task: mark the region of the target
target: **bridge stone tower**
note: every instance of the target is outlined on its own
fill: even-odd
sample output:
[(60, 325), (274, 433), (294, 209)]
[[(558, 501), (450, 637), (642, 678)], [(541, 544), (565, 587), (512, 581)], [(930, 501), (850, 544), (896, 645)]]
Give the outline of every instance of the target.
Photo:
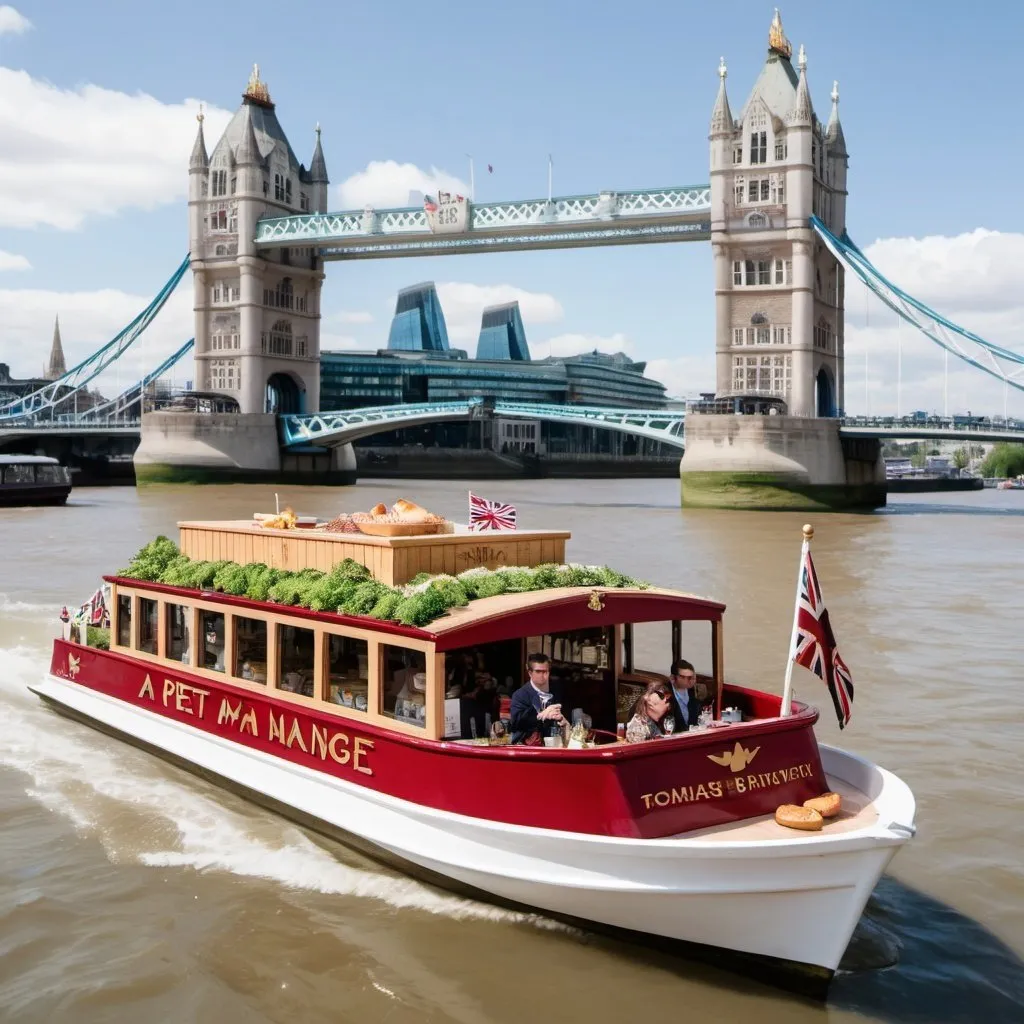
[[(839, 236), (845, 231), (848, 155), (838, 112), (838, 87), (833, 85), (831, 117), (823, 127), (810, 100), (806, 55), (801, 45), (795, 66), (777, 8), (769, 33), (767, 59), (737, 119), (727, 97), (725, 60), (719, 63), (719, 88), (710, 123), (711, 234), (716, 302), (716, 404), (687, 411), (684, 455), (680, 467), (682, 501), (685, 506), (817, 510), (878, 507), (886, 501), (885, 474), (878, 443), (843, 438), (837, 416), (844, 404), (844, 270), (812, 230), (813, 215)], [(785, 408), (761, 397), (784, 400)]]
[(310, 247), (257, 252), (254, 241), (260, 218), (326, 211), (328, 178), (319, 129), (309, 170), (299, 163), (278, 120), (268, 89), (255, 66), (240, 106), (208, 158), (206, 150), (202, 114), (189, 166), (189, 241), (194, 284), (195, 334), (195, 391), (218, 393), (236, 401), (241, 414), (319, 411), (320, 297), (324, 275), (322, 261)]
[(194, 408), (159, 410), (143, 414), (140, 444), (133, 457), (137, 483), (192, 482), (354, 483), (357, 465), (351, 444), (284, 455), (278, 443), (277, 414), (319, 411), (320, 371), (320, 303), (324, 269), (315, 248), (291, 247), (256, 251), (256, 225), (261, 218), (327, 211), (329, 181), (318, 129), (309, 169), (299, 163), (278, 120), (268, 89), (255, 66), (239, 108), (209, 155), (204, 136), (202, 111), (189, 165), (189, 247), (194, 284), (195, 342), (195, 391), (224, 401), (197, 401)]
[(838, 236), (844, 231), (848, 156), (838, 113), (838, 88), (833, 86), (831, 116), (826, 127), (819, 121), (810, 98), (805, 51), (801, 45), (795, 68), (777, 8), (770, 30), (767, 60), (737, 119), (733, 118), (726, 91), (725, 59), (719, 66), (720, 85), (710, 124), (711, 233), (714, 261), (716, 304), (716, 373), (718, 394), (762, 392), (786, 399), (790, 416), (831, 417), (843, 408), (844, 269), (812, 231), (808, 219), (815, 214)]

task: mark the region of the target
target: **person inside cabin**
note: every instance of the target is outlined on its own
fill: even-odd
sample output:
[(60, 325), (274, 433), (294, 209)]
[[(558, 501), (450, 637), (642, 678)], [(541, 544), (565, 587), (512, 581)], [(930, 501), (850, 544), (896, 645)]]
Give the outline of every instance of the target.
[(667, 733), (664, 724), (671, 706), (671, 694), (668, 686), (661, 682), (654, 680), (647, 684), (645, 691), (637, 700), (634, 706), (632, 715), (626, 726), (626, 741), (630, 744), (663, 737)]
[(550, 677), (550, 659), (545, 653), (532, 653), (527, 658), (528, 681), (513, 694), (510, 707), (511, 729), (511, 743), (516, 744), (540, 745), (545, 737), (554, 735), (569, 725), (562, 712), (562, 703), (558, 692), (552, 692)]
[[(702, 711), (707, 704), (706, 693), (698, 693), (697, 675), (693, 665), (689, 661), (678, 659), (672, 663), (670, 673), (671, 687), (669, 711), (673, 718), (676, 732), (684, 732), (697, 725)], [(706, 691), (706, 687), (701, 686), (699, 690)]]

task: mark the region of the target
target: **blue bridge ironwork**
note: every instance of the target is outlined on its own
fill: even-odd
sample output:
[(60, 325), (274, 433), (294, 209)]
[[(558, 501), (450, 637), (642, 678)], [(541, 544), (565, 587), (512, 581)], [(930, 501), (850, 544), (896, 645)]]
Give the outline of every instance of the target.
[(483, 204), (470, 204), (467, 231), (449, 234), (433, 231), (423, 207), (296, 215), (258, 221), (255, 242), (260, 249), (314, 243), (325, 259), (351, 259), (623, 244), (701, 240), (710, 238), (710, 185), (696, 185)]
[(593, 426), (646, 438), (682, 448), (685, 413), (681, 411), (627, 409), (497, 401), (489, 404), (477, 397), (459, 402), (426, 403), (421, 405), (397, 405), (313, 414), (280, 416), (279, 421), (282, 447), (293, 448), (312, 444), (334, 446), (354, 441), (380, 432), (436, 422), (481, 418), (487, 415), (527, 418), (544, 421)]

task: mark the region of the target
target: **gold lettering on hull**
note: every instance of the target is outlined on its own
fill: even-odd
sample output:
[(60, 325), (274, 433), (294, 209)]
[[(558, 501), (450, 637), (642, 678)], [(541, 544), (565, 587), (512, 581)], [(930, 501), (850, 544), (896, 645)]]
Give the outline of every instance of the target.
[(645, 810), (737, 796), (756, 790), (772, 789), (801, 779), (812, 778), (814, 774), (811, 762), (806, 762), (771, 772), (732, 777), (724, 780), (710, 780), (694, 785), (677, 787), (640, 795)]
[[(372, 776), (374, 771), (367, 763), (367, 752), (374, 749), (374, 741), (361, 737), (352, 737), (344, 731), (332, 731), (330, 726), (304, 721), (301, 717), (267, 708), (267, 735), (271, 742), (276, 741), (287, 749), (297, 747), (310, 756), (348, 767), (353, 771)], [(138, 693), (139, 699), (144, 699), (180, 713), (202, 719), (205, 715), (205, 700), (213, 691), (170, 679), (164, 679), (159, 699), (148, 673)], [(257, 708), (224, 696), (220, 700), (215, 723), (259, 738)]]

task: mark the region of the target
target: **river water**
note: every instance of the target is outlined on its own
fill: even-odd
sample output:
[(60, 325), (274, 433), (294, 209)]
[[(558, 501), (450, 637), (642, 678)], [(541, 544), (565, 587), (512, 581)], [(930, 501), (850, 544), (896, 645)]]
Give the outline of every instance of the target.
[[(113, 1022), (468, 1022), (674, 1020), (788, 1022), (1024, 1022), (1024, 555), (1024, 498), (1019, 491), (899, 496), (878, 515), (813, 515), (815, 563), (838, 640), (857, 684), (853, 721), (840, 735), (825, 689), (800, 668), (796, 692), (822, 708), (819, 736), (878, 761), (904, 778), (918, 797), (918, 837), (900, 852), (873, 897), (826, 1005), (806, 1002), (731, 974), (444, 894), (393, 873), (137, 750), (45, 710), (24, 687), (44, 674), (61, 604), (77, 605), (158, 532), (174, 537), (180, 518), (244, 518), (274, 505), (268, 488), (77, 489), (64, 509), (0, 510), (0, 1020), (51, 1024)], [(803, 515), (679, 511), (675, 480), (587, 481), (489, 482), (479, 490), (519, 506), (521, 527), (572, 529), (571, 560), (606, 563), (659, 583), (717, 597), (728, 603), (725, 634), (727, 676), (778, 691), (784, 674)], [(404, 496), (465, 522), (466, 485), (366, 481), (351, 489), (291, 488), (280, 497), (301, 513), (329, 516)]]

